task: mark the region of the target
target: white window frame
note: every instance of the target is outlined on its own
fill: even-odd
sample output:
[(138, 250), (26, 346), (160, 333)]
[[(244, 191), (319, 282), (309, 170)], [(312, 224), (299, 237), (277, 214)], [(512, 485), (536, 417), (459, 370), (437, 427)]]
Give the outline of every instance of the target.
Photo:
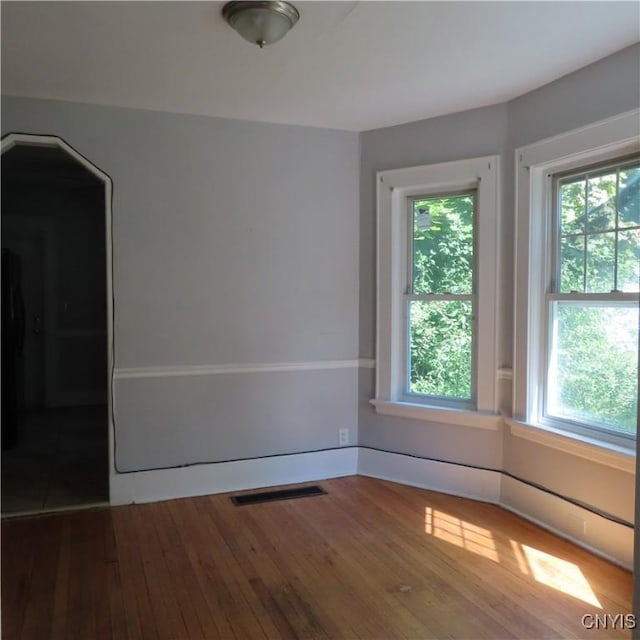
[[(496, 365), (498, 248), (500, 156), (495, 155), (465, 160), (378, 172), (376, 177), (377, 187), (377, 337), (376, 360), (376, 397), (371, 401), (378, 413), (442, 423), (493, 429), (500, 428), (501, 419), (497, 412), (497, 369)], [(476, 190), (475, 250), (476, 272), (475, 310), (476, 331), (474, 348), (475, 360), (475, 408), (453, 407), (448, 403), (437, 404), (433, 398), (414, 395), (407, 401), (405, 390), (407, 360), (405, 352), (406, 338), (404, 305), (407, 286), (407, 266), (409, 246), (407, 203), (409, 197), (459, 192), (466, 190)]]
[(591, 448), (599, 448), (626, 456), (635, 454), (635, 443), (630, 444), (628, 438), (614, 438), (572, 427), (565, 421), (553, 420), (544, 417), (545, 366), (547, 357), (546, 317), (549, 279), (553, 261), (552, 257), (553, 191), (553, 175), (621, 158), (640, 151), (640, 110), (635, 110), (594, 124), (517, 149), (515, 154), (516, 193), (515, 258), (516, 280), (515, 286), (514, 333), (513, 420), (510, 427), (515, 435), (570, 451), (576, 448), (572, 441)]

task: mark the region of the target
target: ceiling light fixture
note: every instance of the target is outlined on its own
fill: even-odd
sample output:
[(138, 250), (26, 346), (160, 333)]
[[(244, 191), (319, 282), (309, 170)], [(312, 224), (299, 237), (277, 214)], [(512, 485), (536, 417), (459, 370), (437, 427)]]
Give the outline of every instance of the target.
[(299, 13), (293, 5), (284, 1), (232, 1), (224, 5), (222, 12), (224, 18), (244, 39), (261, 47), (278, 41), (296, 24), (299, 18)]

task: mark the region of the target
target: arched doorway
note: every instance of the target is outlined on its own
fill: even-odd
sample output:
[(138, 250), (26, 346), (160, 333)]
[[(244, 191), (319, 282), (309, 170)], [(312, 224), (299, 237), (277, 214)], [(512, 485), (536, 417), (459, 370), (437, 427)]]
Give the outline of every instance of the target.
[(11, 134), (2, 139), (2, 381), (2, 515), (91, 506), (109, 502), (109, 479), (112, 467), (111, 414), (113, 355), (113, 322), (111, 216), (111, 179), (59, 137)]

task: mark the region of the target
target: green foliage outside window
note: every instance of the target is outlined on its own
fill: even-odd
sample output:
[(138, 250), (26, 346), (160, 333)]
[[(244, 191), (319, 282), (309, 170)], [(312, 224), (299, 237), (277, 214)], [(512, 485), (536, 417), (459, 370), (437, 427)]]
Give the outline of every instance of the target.
[(472, 350), (471, 303), (466, 301), (412, 301), (410, 308), (411, 346), (411, 392), (426, 395), (453, 398), (470, 399), (472, 391)]
[(472, 344), (473, 306), (470, 300), (449, 299), (449, 294), (468, 295), (473, 294), (473, 226), (474, 198), (473, 194), (428, 198), (412, 201), (413, 229), (411, 271), (413, 296), (440, 294), (444, 299), (414, 300), (409, 303), (410, 361), (409, 392), (454, 399), (470, 399), (472, 395)]
[(559, 228), (559, 255), (556, 291), (562, 294), (579, 293), (596, 294), (598, 302), (557, 302), (552, 307), (556, 325), (555, 341), (551, 346), (548, 398), (552, 415), (624, 433), (635, 434), (637, 417), (638, 341), (638, 304), (607, 301), (606, 294), (638, 292), (640, 283), (640, 167), (634, 165), (560, 180), (558, 184)]
[(635, 434), (637, 413), (638, 308), (579, 306), (567, 303), (558, 303), (556, 314), (558, 326), (557, 351), (551, 365), (557, 372), (557, 382), (550, 390), (554, 407), (554, 415), (624, 433)]

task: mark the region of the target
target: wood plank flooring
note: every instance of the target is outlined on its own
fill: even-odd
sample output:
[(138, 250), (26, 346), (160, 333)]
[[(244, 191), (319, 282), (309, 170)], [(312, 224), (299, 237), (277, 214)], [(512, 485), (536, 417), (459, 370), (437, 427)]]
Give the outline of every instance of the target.
[(226, 640), (291, 639), (301, 638), (387, 640), (444, 638), (487, 639), (518, 638), (629, 638), (630, 632), (618, 629), (587, 629), (580, 623), (584, 614), (628, 614), (631, 609), (631, 574), (495, 506), (358, 476), (320, 482), (328, 495), (238, 507), (230, 503), (229, 494), (2, 521), (2, 639)]

